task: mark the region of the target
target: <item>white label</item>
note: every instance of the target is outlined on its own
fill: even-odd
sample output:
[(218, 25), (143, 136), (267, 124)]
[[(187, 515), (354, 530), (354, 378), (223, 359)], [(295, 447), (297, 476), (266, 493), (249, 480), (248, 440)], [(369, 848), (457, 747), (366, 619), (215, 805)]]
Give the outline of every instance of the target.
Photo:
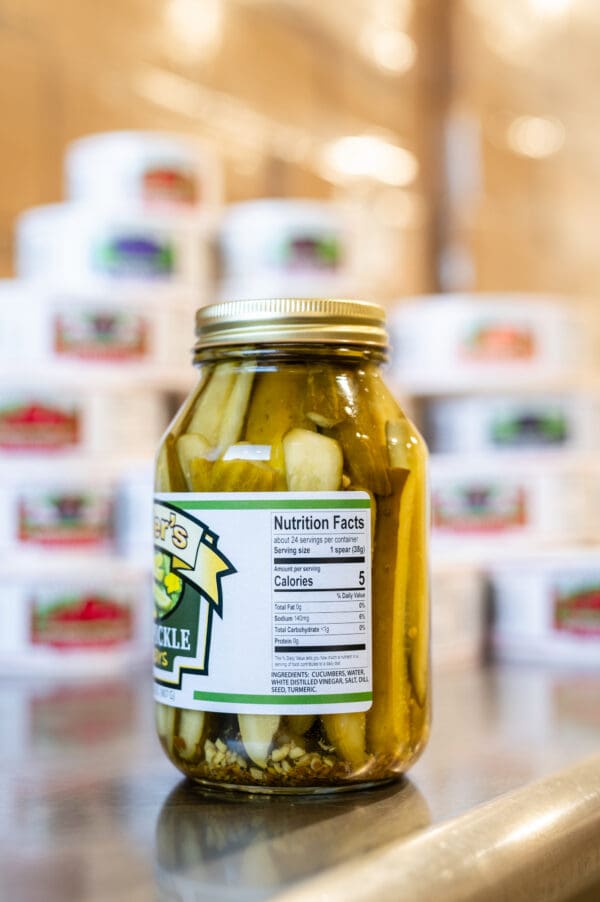
[(155, 497), (154, 522), (155, 550), (155, 698), (162, 703), (185, 708), (223, 712), (292, 714), (367, 711), (372, 705), (370, 497), (365, 492), (325, 492), (321, 493), (264, 493), (160, 494)]

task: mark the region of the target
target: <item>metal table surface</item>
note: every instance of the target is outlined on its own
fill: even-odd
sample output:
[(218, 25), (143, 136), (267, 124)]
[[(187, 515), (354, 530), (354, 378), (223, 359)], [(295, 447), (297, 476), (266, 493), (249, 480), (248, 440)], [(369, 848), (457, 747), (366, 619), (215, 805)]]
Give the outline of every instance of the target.
[[(416, 839), (424, 842), (448, 821), (460, 837), (462, 822), (483, 804), (567, 768), (600, 751), (600, 673), (499, 666), (439, 674), (434, 681), (434, 718), (430, 744), (406, 780), (377, 789), (320, 797), (274, 798), (204, 792), (185, 781), (165, 758), (154, 735), (150, 681), (144, 673), (122, 681), (56, 683), (45, 680), (0, 683), (1, 744), (0, 757), (0, 897), (15, 902), (96, 902), (100, 900), (258, 900), (290, 895), (295, 899), (333, 899), (330, 890), (302, 889), (302, 882), (335, 868), (343, 876), (345, 868)], [(546, 819), (561, 818), (582, 781), (588, 805), (600, 798), (600, 758), (570, 790), (564, 780), (553, 811), (553, 787), (538, 789), (536, 798), (547, 800)], [(483, 856), (487, 837), (482, 826), (481, 841), (471, 839), (472, 853)], [(553, 898), (570, 898), (581, 886), (568, 882)], [(528, 790), (513, 804), (527, 817)], [(594, 883), (600, 870), (585, 877)], [(404, 898), (397, 888), (389, 898)], [(588, 818), (588, 832), (597, 828)], [(483, 810), (494, 812), (494, 803)]]

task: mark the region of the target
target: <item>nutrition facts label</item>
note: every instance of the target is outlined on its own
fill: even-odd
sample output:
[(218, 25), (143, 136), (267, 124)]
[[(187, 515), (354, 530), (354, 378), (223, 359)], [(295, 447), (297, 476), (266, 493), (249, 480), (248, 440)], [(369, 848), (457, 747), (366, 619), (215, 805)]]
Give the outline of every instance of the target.
[(371, 620), (371, 499), (365, 491), (326, 492), (161, 494), (155, 498), (155, 585), (155, 697), (164, 704), (207, 711), (239, 713), (308, 714), (359, 712), (368, 710), (372, 705)]
[(323, 695), (344, 688), (344, 696), (370, 687), (371, 627), (370, 554), (370, 508), (358, 506), (354, 509), (296, 510), (272, 512), (272, 624), (273, 658), (272, 691), (287, 693), (291, 690)]

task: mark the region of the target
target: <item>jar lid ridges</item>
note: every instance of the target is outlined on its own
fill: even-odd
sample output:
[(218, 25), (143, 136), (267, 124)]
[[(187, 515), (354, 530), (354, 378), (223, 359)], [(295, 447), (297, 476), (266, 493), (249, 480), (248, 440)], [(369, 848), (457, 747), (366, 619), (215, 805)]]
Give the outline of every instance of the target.
[(384, 309), (373, 302), (346, 299), (285, 297), (273, 298), (223, 301), (198, 309), (196, 316), (196, 351), (207, 347), (246, 344), (295, 343), (320, 343), (331, 344), (342, 343), (387, 349)]

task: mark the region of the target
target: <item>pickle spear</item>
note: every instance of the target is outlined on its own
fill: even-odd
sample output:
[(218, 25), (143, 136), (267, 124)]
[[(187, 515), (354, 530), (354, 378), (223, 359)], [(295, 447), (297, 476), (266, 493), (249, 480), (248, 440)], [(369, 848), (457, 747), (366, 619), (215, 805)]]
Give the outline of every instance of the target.
[(211, 486), (213, 462), (200, 457), (195, 457), (190, 461), (189, 468), (189, 490), (193, 492), (204, 492), (213, 491)]
[(212, 366), (207, 365), (202, 373), (198, 384), (193, 392), (170, 425), (169, 430), (165, 436), (157, 460), (155, 483), (155, 491), (184, 492), (188, 489), (177, 451), (177, 441), (182, 432), (182, 426), (190, 417), (198, 396), (208, 381), (213, 370)]
[(415, 491), (414, 504), (410, 536), (410, 552), (411, 562), (407, 590), (407, 635), (410, 642), (410, 661), (411, 679), (418, 704), (423, 708), (427, 697), (429, 664), (428, 660), (429, 638), (427, 614), (429, 599), (427, 552), (427, 501), (425, 496), (426, 476), (426, 453), (418, 435), (407, 420), (393, 420), (388, 423), (386, 429), (388, 449), (392, 466), (409, 466), (417, 486), (422, 487)]
[(311, 429), (312, 425), (307, 419), (304, 413), (304, 406), (306, 390), (306, 377), (303, 370), (262, 372), (257, 374), (248, 412), (245, 439), (252, 444), (270, 444), (281, 439), (285, 433), (296, 425)]
[(427, 450), (416, 428), (403, 414), (396, 401), (390, 393), (376, 368), (368, 366), (365, 376), (371, 402), (370, 408), (379, 431), (384, 430), (391, 468), (404, 468), (411, 471), (411, 479), (415, 484), (409, 546), (410, 563), (406, 594), (406, 635), (409, 646), (410, 677), (416, 700), (423, 714), (428, 692), (428, 659), (429, 639), (427, 609), (428, 605), (427, 527), (426, 472)]
[(427, 609), (428, 605), (427, 529), (426, 470), (427, 450), (416, 428), (403, 414), (396, 401), (390, 393), (376, 368), (368, 366), (365, 376), (371, 402), (370, 408), (379, 431), (384, 430), (391, 467), (408, 469), (415, 484), (409, 551), (411, 563), (409, 569), (406, 596), (406, 634), (409, 645), (410, 676), (416, 700), (424, 713), (428, 690), (428, 659), (429, 639)]
[[(199, 461), (210, 467), (211, 463), (209, 459), (211, 452), (211, 447), (210, 443), (203, 435), (187, 433), (178, 437), (176, 445), (178, 462), (180, 466), (189, 491), (199, 490), (194, 486), (194, 478), (192, 475), (192, 466)], [(198, 469), (196, 466), (196, 482), (198, 479)]]
[(309, 430), (315, 430), (314, 424), (304, 415), (304, 406), (306, 386), (306, 377), (303, 370), (290, 371), (282, 370), (257, 374), (249, 406), (244, 437), (250, 444), (267, 445), (271, 447), (270, 462), (280, 477), (276, 489), (285, 489), (285, 467), (282, 446), (283, 436), (296, 426)]
[(354, 767), (359, 767), (365, 760), (366, 713), (361, 712), (320, 715), (321, 719), (328, 738), (335, 747), (340, 758), (347, 761)]
[(169, 752), (172, 753), (173, 745), (176, 708), (157, 702), (155, 704), (155, 714), (158, 736), (165, 741)]
[(236, 379), (236, 371), (234, 365), (228, 361), (217, 365), (201, 393), (195, 406), (190, 420), (186, 428), (186, 433), (201, 434), (211, 446), (217, 446), (224, 412)]
[(311, 714), (299, 714), (297, 715), (288, 715), (285, 717), (284, 726), (288, 728), (291, 734), (298, 740), (311, 728), (316, 719), (317, 715)]
[(254, 371), (247, 369), (237, 375), (222, 415), (217, 441), (219, 453), (223, 453), (228, 447), (238, 441), (241, 435), (245, 419), (254, 377)]
[[(342, 483), (343, 455), (337, 442), (326, 436), (301, 429), (294, 429), (285, 436), (283, 442), (288, 485), (289, 491), (337, 491)], [(338, 714), (322, 715), (323, 725), (332, 744), (336, 747), (341, 758), (347, 760), (355, 767), (365, 760), (365, 730), (366, 716), (364, 712)]]
[(290, 722), (298, 734), (302, 735), (308, 731), (314, 723), (316, 715), (312, 714), (304, 715), (290, 715)]
[(173, 433), (169, 433), (165, 438), (161, 449), (158, 456), (157, 469), (155, 483), (155, 491), (174, 492), (186, 491), (186, 482), (177, 453), (176, 441)]
[(408, 553), (414, 501), (414, 476), (405, 468), (395, 468), (390, 471), (391, 495), (379, 499), (377, 523), (375, 534), (375, 556), (373, 570), (373, 648), (377, 651), (373, 658), (373, 704), (368, 713), (367, 728), (368, 748), (375, 753), (385, 753), (391, 748), (406, 748), (410, 739), (409, 684), (406, 663), (405, 637), (406, 596), (410, 560)]
[(238, 714), (238, 721), (243, 744), (248, 755), (256, 765), (262, 768), (266, 767), (268, 753), (279, 724), (279, 715), (245, 714)]
[[(233, 489), (228, 486), (221, 488), (211, 483), (222, 481), (222, 472), (212, 477), (212, 463), (220, 454), (238, 441), (243, 427), (255, 373), (249, 370), (238, 373), (233, 371), (230, 364), (221, 364), (215, 370), (198, 402), (185, 433), (179, 436), (176, 443), (177, 461), (188, 489), (192, 491), (252, 491), (251, 487)], [(233, 474), (236, 470), (227, 464), (226, 472)], [(206, 432), (200, 430), (202, 425)]]
[[(353, 373), (344, 373), (337, 380), (343, 394), (345, 417), (327, 433), (339, 442), (343, 450), (346, 468), (354, 484), (361, 486), (377, 495), (388, 495), (391, 489), (388, 473), (388, 459), (385, 447), (385, 436), (382, 429), (378, 429), (378, 422), (371, 415), (368, 403), (370, 399), (365, 386), (361, 385), (361, 375)], [(357, 406), (356, 397), (362, 398), (362, 403)]]
[[(255, 380), (247, 411), (244, 439), (251, 444), (266, 444), (271, 446), (271, 466), (263, 462), (239, 461), (219, 461), (216, 473), (211, 473), (211, 486), (213, 491), (268, 491), (278, 489), (277, 476), (281, 482), (284, 476), (284, 462), (281, 444), (283, 436), (294, 424), (308, 422), (302, 413), (305, 384), (305, 377), (303, 371), (291, 373), (281, 372), (261, 372)], [(265, 767), (268, 751), (280, 722), (279, 715), (239, 714), (238, 719), (243, 743), (250, 758), (261, 767)], [(241, 437), (238, 433), (234, 441)]]
[(173, 491), (172, 486), (172, 482), (167, 451), (167, 445), (165, 440), (160, 449), (156, 460), (155, 479), (155, 491), (162, 492), (168, 492)]
[(429, 668), (429, 619), (427, 615), (429, 603), (428, 568), (427, 559), (427, 502), (420, 492), (415, 499), (415, 508), (410, 540), (412, 551), (413, 565), (409, 578), (407, 616), (407, 631), (411, 644), (410, 663), (411, 677), (416, 699), (420, 707), (424, 708), (427, 700), (429, 684), (428, 680)]
[[(289, 491), (305, 491), (336, 490), (341, 483), (343, 459), (339, 447), (335, 441), (317, 433), (302, 429), (292, 429), (283, 440), (283, 446)], [(249, 714), (238, 716), (243, 742), (250, 757), (263, 768), (266, 764), (266, 756), (274, 735), (279, 725), (279, 717), (275, 715), (263, 715)]]
[(307, 417), (319, 427), (324, 428), (331, 428), (341, 421), (345, 416), (344, 405), (337, 383), (335, 370), (330, 364), (316, 367), (310, 367), (307, 380), (305, 408)]
[(193, 758), (202, 739), (206, 719), (205, 712), (201, 711), (185, 709), (181, 709), (179, 713), (179, 722), (177, 732), (177, 737), (183, 741), (182, 747), (178, 747), (178, 751), (179, 757), (186, 759)]

